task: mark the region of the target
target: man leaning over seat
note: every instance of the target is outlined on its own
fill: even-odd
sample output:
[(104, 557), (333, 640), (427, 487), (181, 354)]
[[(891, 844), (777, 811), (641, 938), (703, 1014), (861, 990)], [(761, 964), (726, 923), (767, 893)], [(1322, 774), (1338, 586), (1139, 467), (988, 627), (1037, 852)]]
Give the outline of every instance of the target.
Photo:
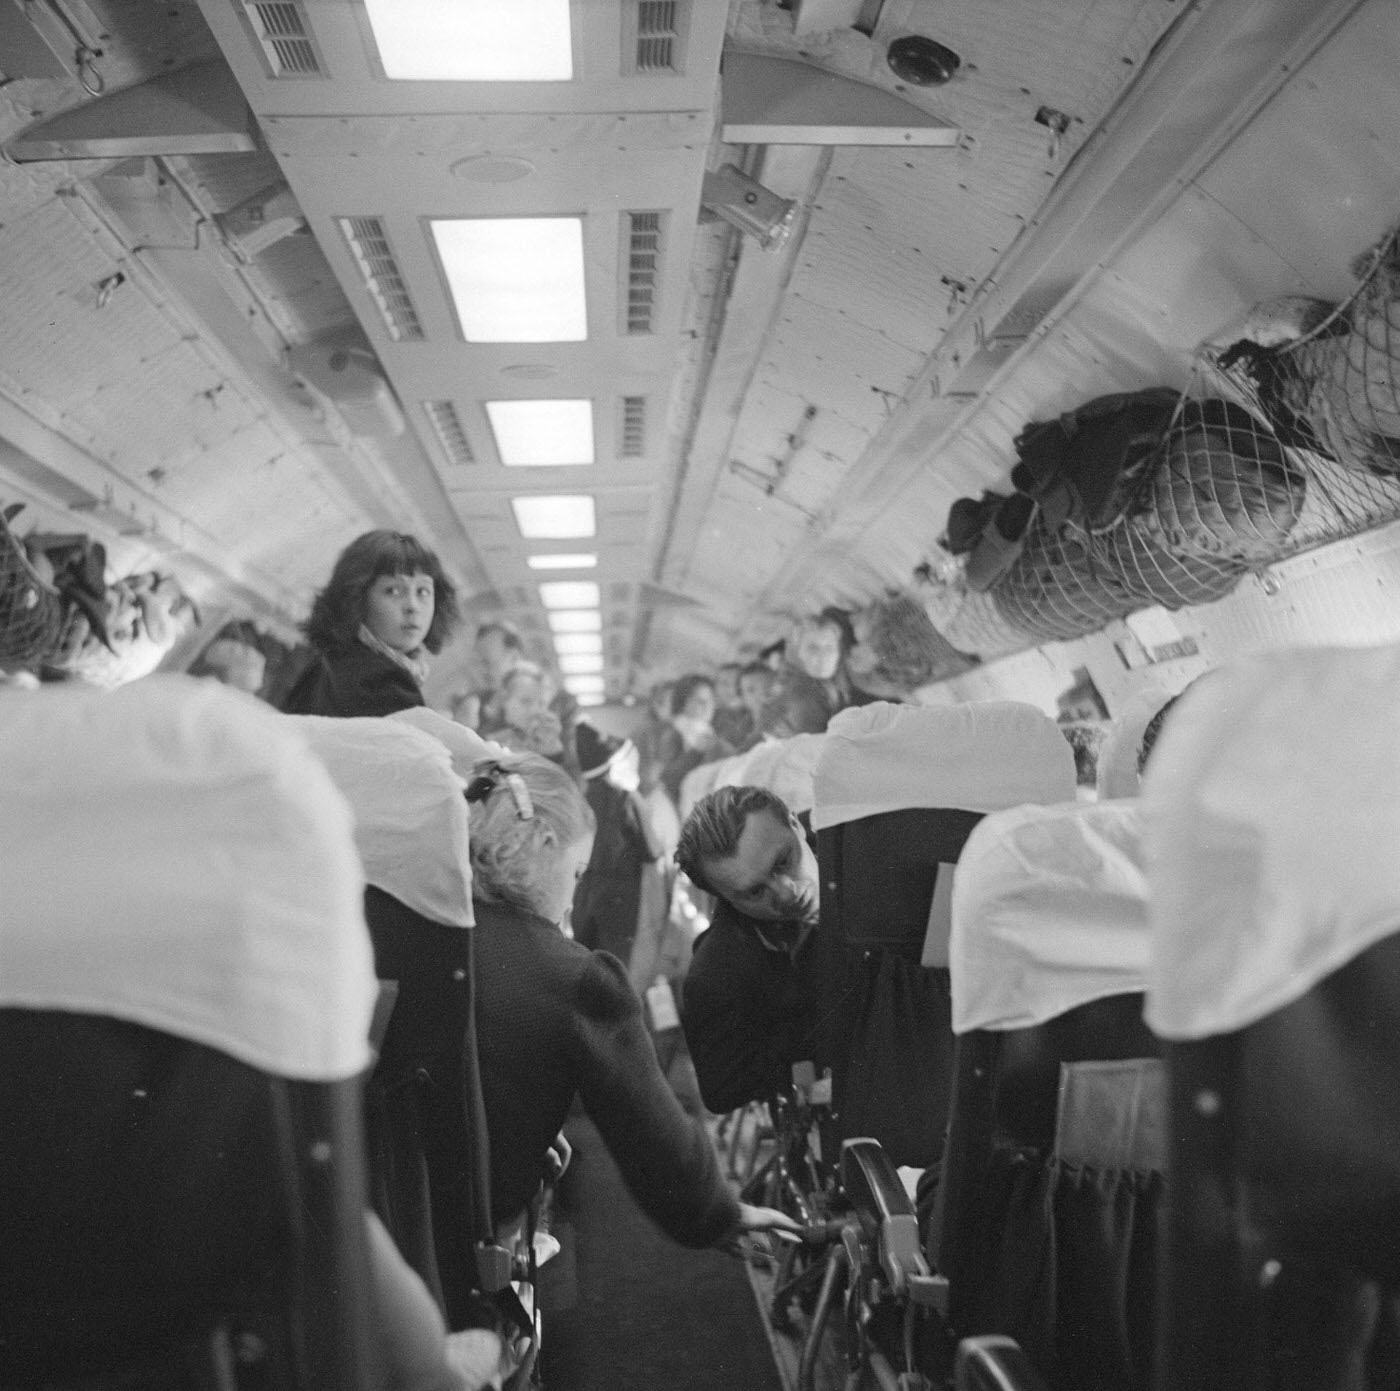
[(818, 1016), (815, 930), (820, 902), (817, 860), (799, 822), (780, 798), (762, 787), (720, 787), (696, 804), (683, 826), (676, 854), (677, 864), (698, 887), (719, 899), (711, 925), (698, 939), (684, 987), (683, 1025), (706, 1107), (718, 1113), (781, 1093), (791, 1084), (791, 1065), (814, 1057)]

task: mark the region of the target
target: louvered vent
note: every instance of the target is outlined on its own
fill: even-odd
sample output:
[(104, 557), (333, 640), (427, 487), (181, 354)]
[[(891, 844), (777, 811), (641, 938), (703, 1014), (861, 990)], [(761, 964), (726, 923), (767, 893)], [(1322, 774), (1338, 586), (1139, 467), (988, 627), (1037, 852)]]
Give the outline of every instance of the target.
[(626, 252), (625, 321), (624, 326), (626, 334), (644, 334), (653, 332), (660, 273), (662, 230), (662, 214), (658, 212), (630, 212), (626, 214)]
[(299, 3), (287, 0), (245, 0), (244, 9), (256, 37), (261, 46), (273, 77), (278, 78), (320, 76), (324, 75), (315, 44)]
[(634, 70), (639, 73), (673, 73), (679, 71), (678, 52), (680, 37), (680, 0), (637, 0), (636, 14), (637, 32)]
[(619, 441), (619, 453), (620, 457), (635, 458), (644, 455), (645, 441), (645, 398), (640, 396), (624, 396), (622, 400), (622, 411)]
[(425, 335), (405, 279), (396, 261), (381, 219), (377, 217), (350, 217), (339, 219), (339, 225), (356, 260), (368, 291), (378, 307), (391, 337), (396, 341), (421, 341)]
[(471, 465), (476, 461), (454, 405), (448, 399), (423, 402), (423, 408), (449, 463), (455, 466)]

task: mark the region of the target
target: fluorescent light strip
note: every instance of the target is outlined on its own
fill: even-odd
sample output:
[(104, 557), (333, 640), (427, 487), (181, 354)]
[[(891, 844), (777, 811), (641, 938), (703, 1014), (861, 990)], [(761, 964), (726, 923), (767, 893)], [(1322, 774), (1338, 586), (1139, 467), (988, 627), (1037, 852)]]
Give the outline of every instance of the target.
[(594, 463), (593, 409), (591, 399), (523, 399), (503, 401), (486, 401), (485, 406), (502, 464), (510, 466), (566, 466)]
[(587, 310), (584, 271), (582, 221), (579, 217), (431, 219), (430, 228), (449, 286), (463, 336), (469, 342), (496, 343), (579, 342), (587, 339)]
[(559, 553), (557, 554), (536, 554), (527, 557), (527, 565), (534, 570), (582, 569), (595, 568), (598, 563), (598, 555), (590, 553)]
[(605, 679), (600, 675), (595, 676), (580, 675), (564, 677), (563, 683), (566, 689), (576, 696), (595, 694), (600, 695), (605, 691)]
[(565, 675), (601, 674), (604, 668), (604, 661), (601, 654), (568, 654), (558, 656), (557, 661), (560, 672)]
[(546, 615), (549, 627), (554, 634), (601, 633), (601, 613), (596, 610), (568, 610), (564, 611), (551, 611)]
[(601, 654), (603, 649), (601, 633), (583, 632), (559, 632), (554, 635), (554, 647), (557, 654), (561, 656), (583, 654)]
[(552, 581), (539, 584), (541, 603), (548, 609), (578, 609), (597, 608), (601, 603), (600, 587), (595, 581)]
[(573, 75), (569, 0), (365, 0), (366, 12), (386, 77), (398, 80), (489, 81), (569, 81)]
[(579, 539), (596, 535), (595, 501), (591, 495), (532, 495), (512, 498), (511, 504), (522, 538), (529, 540)]
[(575, 694), (579, 707), (594, 707), (603, 705), (605, 701), (604, 694), (600, 692), (585, 692)]

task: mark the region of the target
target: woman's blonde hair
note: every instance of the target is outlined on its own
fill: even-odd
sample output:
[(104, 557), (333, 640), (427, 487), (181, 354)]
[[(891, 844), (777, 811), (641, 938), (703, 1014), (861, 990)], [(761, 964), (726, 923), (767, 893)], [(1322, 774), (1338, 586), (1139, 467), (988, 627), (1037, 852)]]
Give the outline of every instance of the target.
[(556, 764), (538, 754), (510, 753), (475, 765), (467, 791), (470, 821), (470, 856), (476, 897), (533, 912), (540, 911), (538, 869), (546, 846), (569, 847), (596, 828), (593, 813), (572, 778)]

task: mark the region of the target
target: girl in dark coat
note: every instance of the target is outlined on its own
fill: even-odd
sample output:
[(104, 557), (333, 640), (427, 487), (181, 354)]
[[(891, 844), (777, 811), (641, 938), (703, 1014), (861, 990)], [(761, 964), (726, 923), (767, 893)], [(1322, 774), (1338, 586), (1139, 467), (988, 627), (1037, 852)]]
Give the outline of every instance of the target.
[(796, 1225), (780, 1212), (735, 1202), (721, 1174), (705, 1126), (684, 1114), (661, 1074), (638, 1000), (618, 959), (568, 939), (561, 930), (593, 846), (593, 819), (578, 787), (560, 767), (535, 754), (508, 754), (482, 767), (468, 789), (476, 919), (477, 1021), (491, 1157), (493, 1209), (498, 1222), (519, 1214), (549, 1169), (555, 1139), (577, 1095), (589, 1114), (639, 1205), (671, 1238), (696, 1248), (731, 1239), (741, 1232)]
[(459, 622), (455, 590), (435, 555), (411, 535), (379, 529), (360, 536), (339, 556), (326, 587), (317, 595), (304, 630), (315, 655), (281, 704), (286, 713), (342, 717), (381, 716), (424, 705), (421, 687), (427, 673), (427, 655), (437, 653)]

